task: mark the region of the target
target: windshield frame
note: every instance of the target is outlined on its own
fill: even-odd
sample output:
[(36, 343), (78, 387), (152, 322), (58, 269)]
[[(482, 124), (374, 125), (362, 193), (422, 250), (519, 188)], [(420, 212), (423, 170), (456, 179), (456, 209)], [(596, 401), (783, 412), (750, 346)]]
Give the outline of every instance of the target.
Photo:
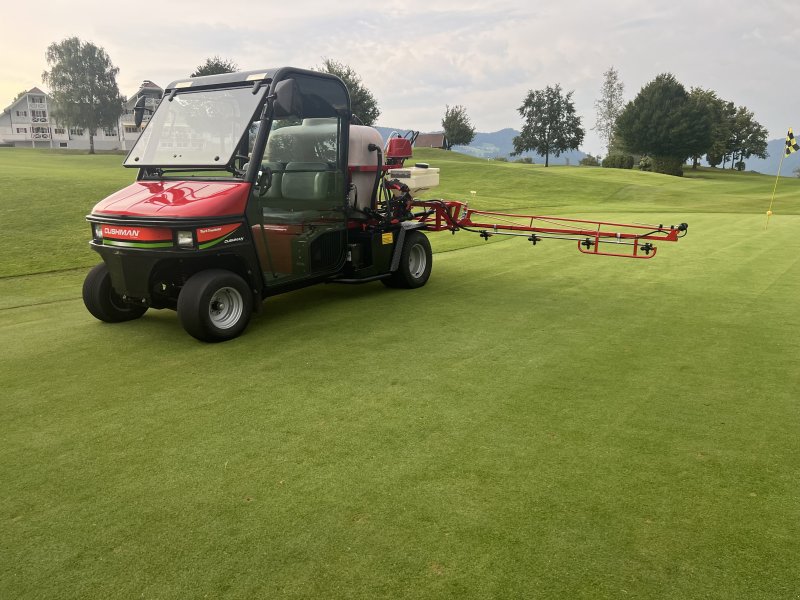
[[(231, 178), (240, 179), (245, 175), (233, 166), (244, 140), (250, 136), (250, 129), (253, 123), (263, 121), (261, 116), (269, 87), (251, 82), (239, 84), (182, 90), (176, 89), (162, 99), (154, 114), (124, 160), (123, 165), (128, 168), (137, 168), (149, 173), (168, 170), (175, 171), (190, 171), (194, 170), (215, 172), (226, 171), (231, 172)], [(177, 98), (186, 98), (191, 95), (223, 93), (240, 90), (244, 94), (252, 94), (254, 98), (252, 111), (248, 116), (244, 113), (238, 116), (242, 119), (237, 125), (240, 131), (237, 141), (224, 147), (224, 153), (218, 153), (218, 161), (203, 162), (199, 161), (176, 163), (165, 160), (163, 156), (159, 156), (158, 148), (152, 152), (154, 158), (147, 158), (147, 162), (140, 159), (146, 157), (149, 142), (159, 133), (150, 128), (163, 128), (169, 115), (170, 103)], [(142, 148), (139, 144), (146, 144)]]

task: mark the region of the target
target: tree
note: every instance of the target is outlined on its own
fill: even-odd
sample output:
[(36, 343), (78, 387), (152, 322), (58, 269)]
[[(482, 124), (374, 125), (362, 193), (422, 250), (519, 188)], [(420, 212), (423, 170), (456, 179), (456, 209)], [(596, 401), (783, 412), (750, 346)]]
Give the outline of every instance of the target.
[(597, 117), (596, 123), (593, 129), (597, 131), (599, 136), (606, 143), (607, 153), (611, 151), (611, 143), (617, 119), (624, 107), (623, 93), (624, 85), (619, 79), (618, 73), (612, 65), (604, 74), (604, 79), (600, 97), (594, 103)]
[(736, 168), (743, 169), (744, 160), (754, 155), (760, 158), (767, 158), (767, 130), (754, 119), (754, 114), (743, 106), (737, 108), (731, 124), (728, 150), (727, 154), (731, 157), (731, 169)]
[(450, 151), (453, 145), (468, 145), (475, 138), (475, 127), (472, 125), (464, 107), (459, 104), (451, 108), (446, 104), (446, 111), (441, 123), (443, 128), (446, 140), (446, 149)]
[(706, 112), (711, 120), (711, 133), (708, 147), (704, 149), (695, 147), (695, 152), (691, 155), (692, 163), (692, 169), (696, 169), (703, 154), (706, 154), (709, 164), (716, 166), (724, 155), (729, 135), (728, 106), (733, 104), (720, 99), (714, 91), (700, 88), (692, 88), (689, 94), (689, 102), (694, 104), (697, 109)]
[(332, 74), (342, 79), (348, 89), (350, 96), (352, 113), (358, 117), (364, 125), (373, 125), (376, 121), (381, 112), (374, 96), (364, 85), (360, 77), (349, 65), (327, 58), (325, 58), (322, 66), (314, 69), (321, 72)]
[(728, 160), (729, 149), (736, 109), (734, 103), (718, 99), (718, 103), (714, 112), (714, 119), (711, 132), (711, 145), (709, 149), (706, 153), (706, 161), (711, 167), (715, 167), (724, 162)]
[(51, 69), (42, 74), (42, 81), (49, 85), (53, 102), (53, 117), (60, 123), (88, 129), (90, 145), (89, 153), (94, 155), (94, 137), (98, 128), (115, 126), (123, 108), (123, 99), (120, 95), (116, 80), (119, 69), (112, 64), (106, 52), (90, 42), (83, 42), (77, 37), (70, 37), (58, 43), (52, 43), (46, 50), (46, 60)]
[(651, 156), (654, 172), (681, 176), (683, 172), (683, 165), (690, 156), (705, 153), (710, 146), (712, 117), (706, 106), (699, 102), (691, 101), (688, 93), (672, 74), (666, 73), (660, 75), (643, 87), (634, 100), (628, 103), (618, 118), (615, 134), (628, 152)]
[(545, 167), (549, 166), (549, 157), (551, 153), (557, 157), (562, 153), (571, 149), (577, 149), (584, 139), (585, 132), (581, 126), (581, 119), (576, 115), (572, 98), (573, 90), (563, 96), (560, 84), (556, 84), (555, 87), (548, 86), (543, 90), (530, 90), (522, 105), (518, 110), (525, 121), (521, 134), (513, 138), (514, 150), (513, 155), (518, 155), (526, 151), (533, 151), (545, 157)]
[(28, 90), (23, 90), (17, 94), (12, 101), (12, 104), (28, 93)]
[(793, 173), (796, 177), (800, 178), (800, 167), (796, 167), (793, 171)]
[(197, 67), (190, 77), (194, 78), (195, 77), (236, 72), (239, 68), (237, 64), (232, 61), (224, 59), (216, 55), (206, 59), (205, 63)]

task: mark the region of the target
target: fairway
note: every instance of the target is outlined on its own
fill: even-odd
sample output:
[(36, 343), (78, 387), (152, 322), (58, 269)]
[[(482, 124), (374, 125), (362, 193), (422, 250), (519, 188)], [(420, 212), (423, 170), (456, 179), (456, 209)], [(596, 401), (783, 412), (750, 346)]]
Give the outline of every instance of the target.
[(639, 222), (690, 223), (689, 235), (676, 244), (662, 244), (654, 261), (581, 256), (572, 242), (483, 241), (472, 233), (431, 234), (435, 263), (430, 283), (417, 290), (391, 290), (376, 282), (359, 286), (322, 285), (269, 299), (241, 338), (215, 345), (199, 343), (184, 332), (172, 311), (150, 311), (138, 321), (108, 326), (91, 318), (79, 297), (83, 278), (97, 257), (88, 247), (89, 228), (84, 219), (94, 203), (134, 178), (118, 156), (84, 156), (0, 148), (0, 339), (3, 345), (0, 441), (0, 598), (796, 598), (800, 587), (800, 449), (798, 445), (800, 370), (800, 180), (781, 179), (769, 230), (763, 229), (773, 177), (703, 170), (679, 179), (650, 173), (487, 162), (437, 150), (419, 151), (414, 157), (441, 168), (442, 185), (427, 196), (466, 199), (476, 190), (475, 207)]

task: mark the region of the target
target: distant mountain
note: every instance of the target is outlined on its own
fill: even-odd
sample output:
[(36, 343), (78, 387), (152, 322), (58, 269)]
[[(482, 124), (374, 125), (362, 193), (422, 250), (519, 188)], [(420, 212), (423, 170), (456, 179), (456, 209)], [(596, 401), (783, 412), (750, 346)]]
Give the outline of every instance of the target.
[[(495, 158), (499, 157), (515, 159), (510, 156), (513, 151), (513, 140), (520, 132), (509, 127), (495, 132), (488, 133), (478, 132), (469, 146), (454, 146), (453, 151), (480, 158)], [(558, 157), (550, 156), (549, 163), (553, 165), (563, 165), (567, 164), (576, 165), (587, 155), (579, 150), (565, 153)], [(385, 140), (395, 131), (403, 135), (409, 130), (402, 130), (380, 127), (376, 127)], [(530, 157), (537, 163), (544, 163), (544, 157), (534, 153), (526, 152), (520, 157)]]
[[(754, 171), (765, 174), (777, 175), (781, 159), (785, 151), (785, 138), (773, 140), (768, 142), (767, 150), (769, 155), (767, 159), (762, 159), (754, 157), (745, 160), (745, 169), (748, 171)], [(784, 176), (792, 176), (794, 169), (800, 167), (800, 152), (795, 152), (784, 159), (780, 172)]]

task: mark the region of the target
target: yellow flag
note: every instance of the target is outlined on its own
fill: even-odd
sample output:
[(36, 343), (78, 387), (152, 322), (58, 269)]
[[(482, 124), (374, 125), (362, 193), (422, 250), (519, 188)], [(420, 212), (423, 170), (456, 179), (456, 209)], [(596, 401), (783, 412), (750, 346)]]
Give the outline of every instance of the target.
[(800, 148), (795, 137), (791, 128), (789, 128), (788, 133), (786, 139), (786, 143), (785, 156), (789, 156), (792, 152), (797, 152)]

